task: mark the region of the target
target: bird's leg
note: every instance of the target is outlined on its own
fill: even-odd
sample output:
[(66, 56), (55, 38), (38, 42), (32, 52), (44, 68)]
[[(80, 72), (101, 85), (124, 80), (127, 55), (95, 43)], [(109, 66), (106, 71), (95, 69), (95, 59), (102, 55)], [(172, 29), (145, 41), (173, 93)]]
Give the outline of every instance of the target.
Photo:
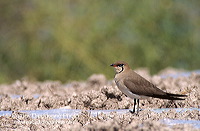
[(137, 116), (139, 112), (139, 99), (137, 99)]
[(136, 102), (138, 102), (136, 100), (138, 99), (134, 99), (134, 104), (132, 112), (130, 109), (130, 113), (135, 113)]

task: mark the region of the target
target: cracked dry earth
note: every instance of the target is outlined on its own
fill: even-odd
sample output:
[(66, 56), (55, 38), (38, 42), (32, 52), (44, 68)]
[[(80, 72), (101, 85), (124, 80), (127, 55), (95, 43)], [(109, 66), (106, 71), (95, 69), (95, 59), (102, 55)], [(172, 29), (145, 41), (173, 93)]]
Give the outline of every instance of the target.
[[(178, 74), (178, 71), (170, 69), (164, 70), (161, 74), (150, 76), (147, 70), (144, 69), (136, 70), (137, 72), (153, 83), (159, 88), (165, 91), (172, 93), (186, 94), (189, 96), (183, 101), (174, 101), (151, 98), (144, 100), (140, 100), (140, 107), (143, 111), (140, 111), (138, 116), (130, 113), (118, 114), (114, 112), (107, 114), (102, 113), (92, 117), (86, 110), (95, 110), (126, 109), (131, 109), (133, 105), (133, 101), (120, 92), (113, 81), (108, 81), (104, 75), (93, 75), (86, 81), (79, 82), (75, 81), (63, 84), (57, 81), (34, 82), (23, 80), (18, 80), (11, 84), (4, 84), (0, 85), (0, 111), (13, 111), (11, 116), (0, 116), (0, 129), (3, 130), (160, 130), (200, 130), (188, 124), (174, 125), (168, 126), (161, 121), (166, 119), (187, 120), (195, 120), (200, 121), (200, 111), (196, 110), (188, 110), (184, 112), (176, 112), (173, 108), (200, 108), (200, 74), (196, 74), (194, 73), (187, 77), (180, 77), (174, 78), (170, 77), (164, 78), (159, 75), (170, 73)], [(30, 117), (28, 114), (19, 112), (22, 110), (48, 110), (50, 109), (82, 109), (82, 113), (71, 118), (61, 119), (54, 119), (45, 115), (41, 117), (35, 118)], [(159, 109), (161, 108), (172, 108), (168, 111), (157, 113), (150, 109)]]

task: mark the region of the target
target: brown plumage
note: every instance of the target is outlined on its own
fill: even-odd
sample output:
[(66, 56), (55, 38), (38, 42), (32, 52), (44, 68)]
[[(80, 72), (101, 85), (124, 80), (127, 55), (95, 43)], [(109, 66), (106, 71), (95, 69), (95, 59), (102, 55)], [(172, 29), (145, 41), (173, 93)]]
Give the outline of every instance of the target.
[(144, 99), (150, 97), (165, 99), (174, 100), (184, 100), (184, 98), (178, 98), (181, 97), (186, 97), (186, 95), (175, 94), (167, 93), (163, 91), (158, 88), (153, 84), (135, 72), (131, 69), (127, 63), (122, 61), (119, 61), (110, 65), (115, 68), (116, 75), (115, 73), (115, 80), (116, 84), (121, 91), (127, 96), (133, 99), (134, 99), (134, 108), (132, 112), (133, 113), (135, 112), (135, 108), (136, 102), (138, 103), (137, 112), (138, 114), (139, 108), (139, 99)]

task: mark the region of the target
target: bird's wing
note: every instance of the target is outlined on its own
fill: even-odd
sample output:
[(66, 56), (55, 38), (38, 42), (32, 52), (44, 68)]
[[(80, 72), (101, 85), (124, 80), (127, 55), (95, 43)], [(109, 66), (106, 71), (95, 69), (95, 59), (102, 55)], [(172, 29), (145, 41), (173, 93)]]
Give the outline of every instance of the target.
[(166, 95), (166, 93), (161, 90), (155, 86), (155, 85), (151, 83), (141, 76), (137, 74), (138, 75), (134, 75), (134, 77), (131, 77), (124, 79), (124, 85), (133, 93), (139, 95), (149, 96), (152, 97), (150, 96), (155, 97), (157, 95)]

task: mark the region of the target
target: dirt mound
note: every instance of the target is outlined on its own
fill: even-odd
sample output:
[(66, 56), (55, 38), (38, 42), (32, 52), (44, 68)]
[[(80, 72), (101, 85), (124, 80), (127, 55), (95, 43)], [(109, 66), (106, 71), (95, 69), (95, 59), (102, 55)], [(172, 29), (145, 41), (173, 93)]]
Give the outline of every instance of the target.
[[(115, 113), (107, 115), (101, 114), (97, 117), (90, 116), (87, 112), (83, 112), (82, 114), (69, 119), (56, 120), (51, 118), (40, 118), (34, 119), (25, 114), (20, 114), (17, 110), (36, 110), (57, 109), (61, 108), (89, 110), (114, 109), (131, 109), (133, 105), (133, 101), (125, 96), (115, 85), (114, 81), (108, 81), (104, 75), (93, 75), (85, 82), (78, 82), (76, 81), (65, 84), (63, 84), (58, 81), (34, 82), (19, 80), (9, 85), (0, 85), (0, 111), (14, 111), (11, 116), (0, 116), (1, 121), (0, 124), (2, 129), (17, 129), (21, 130), (28, 129), (34, 130), (45, 129), (63, 129), (90, 130), (94, 129), (103, 130), (131, 130), (135, 129), (142, 130), (159, 130), (161, 126), (165, 130), (189, 130), (194, 128), (190, 126), (176, 126), (170, 127), (159, 121), (167, 118), (171, 119), (194, 120), (200, 120), (199, 111), (191, 111), (183, 113), (173, 111), (158, 113), (148, 110), (154, 108), (200, 108), (200, 75), (194, 73), (187, 77), (175, 77), (177, 78), (170, 77), (164, 78), (157, 75), (151, 77), (146, 69), (145, 71), (139, 70), (136, 72), (143, 72), (146, 78), (150, 81), (166, 92), (182, 94), (186, 94), (189, 96), (183, 101), (174, 101), (151, 98), (147, 100), (140, 100), (140, 108), (145, 109), (139, 113), (139, 117), (128, 113), (119, 115)], [(24, 117), (17, 118), (21, 115)]]

